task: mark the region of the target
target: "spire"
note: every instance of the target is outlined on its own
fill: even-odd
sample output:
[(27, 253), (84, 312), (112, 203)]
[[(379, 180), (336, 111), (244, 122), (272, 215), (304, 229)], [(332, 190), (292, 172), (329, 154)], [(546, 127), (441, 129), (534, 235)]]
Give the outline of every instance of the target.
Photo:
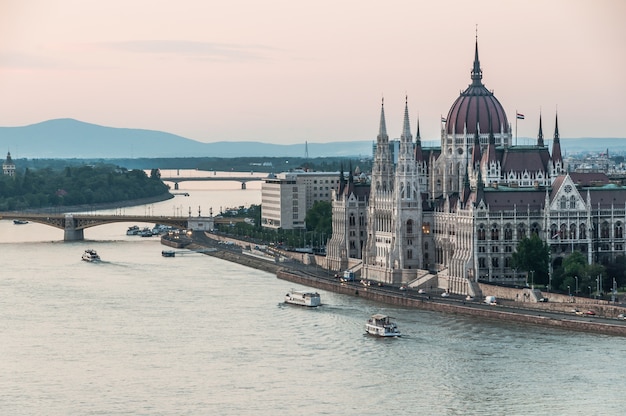
[(475, 51), (475, 55), (472, 72), (471, 73), (472, 85), (475, 86), (482, 86), (482, 71), (481, 71), (478, 51), (477, 34), (476, 36)]
[(405, 96), (405, 106), (404, 115), (403, 130), (402, 137), (406, 143), (406, 141), (411, 141), (412, 137), (410, 131), (409, 113), (408, 110), (408, 96)]
[(338, 188), (337, 196), (343, 193), (346, 183), (343, 171), (343, 162), (341, 162), (340, 167), (339, 190)]
[(539, 131), (537, 139), (537, 146), (542, 147), (544, 146), (544, 140), (542, 128), (542, 117), (540, 112), (539, 127)]
[(472, 163), (474, 168), (476, 168), (479, 163), (480, 165), (481, 157), (482, 159), (480, 144), (480, 140), (478, 131), (479, 129), (477, 124), (477, 128), (476, 131), (474, 135), (474, 145), (472, 151)]
[(388, 137), (387, 135), (385, 118), (384, 109), (384, 97), (382, 100), (381, 106), (381, 110), (380, 121), (379, 130), (378, 141), (382, 140), (386, 142), (388, 141)]
[(424, 160), (421, 143), (421, 139), (419, 122), (419, 118), (418, 116), (417, 124), (416, 141), (415, 143), (414, 158), (417, 162), (421, 162)]
[(553, 164), (557, 162), (562, 162), (562, 157), (561, 153), (560, 140), (558, 128), (558, 113), (555, 117), (555, 128), (553, 140), (552, 153), (552, 158)]

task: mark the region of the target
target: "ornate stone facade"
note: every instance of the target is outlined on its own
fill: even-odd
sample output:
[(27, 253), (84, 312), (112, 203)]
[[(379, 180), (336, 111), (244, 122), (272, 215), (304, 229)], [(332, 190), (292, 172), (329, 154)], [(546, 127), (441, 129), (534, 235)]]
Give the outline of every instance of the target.
[(328, 265), (335, 270), (346, 269), (349, 258), (362, 260), (362, 278), (393, 284), (408, 284), (414, 287), (435, 287), (457, 293), (479, 296), (478, 281), (518, 284), (526, 281), (527, 276), (512, 268), (512, 256), (518, 242), (535, 233), (551, 247), (553, 265), (558, 265), (564, 256), (575, 250), (585, 254), (589, 262), (604, 262), (624, 252), (624, 225), (626, 221), (626, 188), (611, 184), (604, 174), (568, 174), (562, 158), (558, 122), (556, 117), (551, 153), (545, 145), (541, 115), (537, 143), (532, 146), (513, 146), (512, 131), (503, 108), (493, 94), (483, 85), (477, 43), (470, 83), (454, 103), (441, 125), (441, 146), (436, 148), (422, 148), (418, 125), (415, 142), (411, 134), (407, 99), (405, 106), (403, 127), (395, 163), (386, 126), (383, 102), (368, 195), (341, 179), (339, 188), (333, 192), (333, 235), (327, 247)]

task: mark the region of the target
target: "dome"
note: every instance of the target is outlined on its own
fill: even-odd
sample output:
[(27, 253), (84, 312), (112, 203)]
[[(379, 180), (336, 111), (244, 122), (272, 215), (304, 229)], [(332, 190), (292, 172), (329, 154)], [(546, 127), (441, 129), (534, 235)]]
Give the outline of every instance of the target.
[(462, 135), (466, 130), (468, 135), (473, 135), (477, 132), (477, 123), (481, 133), (485, 134), (491, 131), (495, 134), (499, 134), (501, 131), (508, 132), (509, 127), (507, 118), (504, 109), (493, 93), (488, 90), (482, 83), (482, 74), (478, 57), (478, 47), (476, 42), (475, 57), (474, 64), (471, 75), (472, 82), (465, 91), (463, 91), (453, 104), (448, 113), (445, 130), (447, 134), (457, 134)]

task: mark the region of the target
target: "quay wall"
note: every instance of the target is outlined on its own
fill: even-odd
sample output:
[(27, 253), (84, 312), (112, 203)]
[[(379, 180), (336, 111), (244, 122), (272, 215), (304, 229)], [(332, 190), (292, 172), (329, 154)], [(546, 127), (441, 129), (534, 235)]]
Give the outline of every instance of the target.
[(568, 319), (566, 315), (562, 318), (557, 319), (545, 316), (521, 313), (517, 311), (508, 311), (499, 306), (494, 306), (487, 308), (479, 308), (461, 304), (438, 302), (422, 298), (417, 298), (400, 295), (380, 288), (372, 287), (361, 287), (343, 284), (339, 282), (331, 280), (281, 269), (277, 273), (278, 278), (300, 284), (314, 287), (320, 289), (363, 298), (374, 301), (404, 307), (421, 309), (454, 314), (461, 314), (502, 321), (516, 322), (555, 327), (570, 330), (600, 333), (612, 335), (626, 336), (626, 326), (606, 324), (597, 322), (587, 322), (578, 320)]

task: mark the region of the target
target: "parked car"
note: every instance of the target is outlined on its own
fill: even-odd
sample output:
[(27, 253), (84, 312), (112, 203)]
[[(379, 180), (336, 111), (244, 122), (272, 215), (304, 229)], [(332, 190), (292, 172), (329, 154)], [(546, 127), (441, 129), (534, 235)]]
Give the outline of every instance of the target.
[(591, 310), (588, 310), (584, 313), (587, 315), (592, 316), (596, 315), (595, 311)]

